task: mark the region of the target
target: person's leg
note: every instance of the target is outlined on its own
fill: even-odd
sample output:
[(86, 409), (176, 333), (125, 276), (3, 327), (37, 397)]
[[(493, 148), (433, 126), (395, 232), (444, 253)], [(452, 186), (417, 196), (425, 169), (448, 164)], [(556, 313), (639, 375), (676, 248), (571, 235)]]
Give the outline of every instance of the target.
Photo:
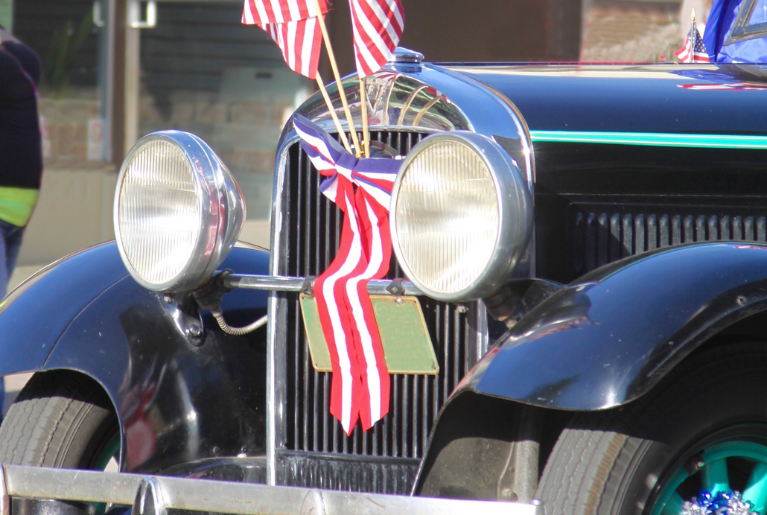
[[(21, 239), (23, 235), (23, 227), (19, 227), (0, 220), (0, 298), (5, 296), (7, 288), (7, 284), (16, 262), (21, 244)], [(0, 377), (0, 423), (3, 418), (2, 410), (4, 403), (5, 392), (4, 383), (4, 378)]]
[(5, 251), (6, 261), (5, 266), (7, 279), (6, 282), (6, 291), (7, 289), (7, 281), (10, 280), (16, 265), (22, 242), (24, 233), (24, 227), (13, 226), (11, 230), (6, 234), (5, 241)]
[(7, 250), (6, 240), (7, 236), (14, 227), (6, 222), (0, 220), (0, 298), (4, 297), (7, 292), (6, 292), (9, 275), (7, 271), (7, 259), (6, 248)]

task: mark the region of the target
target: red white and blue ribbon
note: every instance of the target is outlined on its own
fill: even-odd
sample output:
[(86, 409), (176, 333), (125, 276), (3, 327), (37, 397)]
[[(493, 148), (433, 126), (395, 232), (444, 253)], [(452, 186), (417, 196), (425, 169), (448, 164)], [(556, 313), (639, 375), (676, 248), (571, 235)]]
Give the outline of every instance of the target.
[(367, 290), (368, 280), (383, 278), (387, 273), (391, 256), (391, 243), (388, 220), (388, 213), (392, 189), (400, 164), (395, 159), (373, 158), (357, 158), (346, 152), (340, 144), (318, 126), (300, 115), (295, 115), (293, 121), (295, 129), (302, 140), (302, 147), (323, 178), (319, 189), (345, 213), (339, 250), (333, 262), (316, 280), (314, 288), (322, 327), (331, 357), (333, 375), (331, 385), (330, 411), (341, 423), (346, 433), (350, 435), (359, 418), (365, 431), (389, 412), (390, 381), (374, 311)]

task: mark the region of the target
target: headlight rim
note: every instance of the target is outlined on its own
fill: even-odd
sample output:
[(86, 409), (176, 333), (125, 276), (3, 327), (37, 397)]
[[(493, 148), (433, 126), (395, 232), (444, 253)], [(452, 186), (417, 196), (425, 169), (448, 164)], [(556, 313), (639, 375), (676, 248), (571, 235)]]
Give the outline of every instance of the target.
[[(466, 302), (488, 297), (499, 290), (527, 249), (532, 238), (532, 199), (526, 180), (507, 152), (495, 141), (481, 134), (467, 131), (453, 131), (430, 135), (414, 147), (403, 161), (393, 187), (390, 208), (390, 227), (392, 247), (402, 270), (411, 282), (427, 295), (437, 300), (447, 302)], [(426, 285), (416, 277), (404, 257), (397, 232), (397, 204), (402, 181), (406, 171), (413, 160), (429, 147), (447, 140), (467, 145), (483, 161), (493, 182), (498, 217), (496, 234), (492, 252), (483, 269), (469, 286), (458, 291), (445, 293), (434, 290)], [(502, 173), (506, 168), (511, 173)]]
[[(155, 132), (142, 137), (127, 154), (121, 165), (117, 180), (113, 210), (114, 227), (118, 250), (122, 260), (131, 276), (143, 287), (149, 290), (168, 293), (194, 290), (213, 273), (234, 244), (245, 217), (245, 207), (239, 187), (224, 164), (211, 148), (200, 138), (190, 133), (174, 130)], [(130, 262), (124, 247), (120, 226), (119, 210), (123, 184), (128, 169), (136, 153), (147, 145), (157, 141), (163, 141), (174, 145), (182, 151), (192, 173), (198, 212), (197, 231), (192, 249), (179, 272), (163, 283), (151, 282), (140, 275)], [(231, 202), (229, 195), (232, 184), (239, 194), (234, 206), (227, 205)], [(222, 203), (225, 207), (222, 214)], [(236, 234), (231, 237), (232, 230)]]

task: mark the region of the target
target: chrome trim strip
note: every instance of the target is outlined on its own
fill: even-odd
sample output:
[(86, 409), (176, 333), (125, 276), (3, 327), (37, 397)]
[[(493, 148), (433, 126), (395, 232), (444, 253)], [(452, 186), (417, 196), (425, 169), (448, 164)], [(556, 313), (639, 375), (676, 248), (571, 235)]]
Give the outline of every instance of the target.
[[(266, 439), (266, 480), (268, 485), (277, 485), (277, 447), (282, 448), (284, 443), (282, 435), (283, 424), (282, 420), (284, 407), (283, 398), (285, 394), (284, 378), (285, 356), (285, 346), (277, 343), (286, 341), (287, 333), (286, 323), (281, 323), (275, 318), (279, 312), (285, 314), (286, 310), (278, 308), (287, 301), (277, 292), (270, 292), (267, 314), (268, 318), (267, 329), (267, 364), (266, 385), (267, 406)], [(278, 151), (275, 166), (272, 200), (270, 259), (270, 273), (275, 276), (279, 275), (280, 260), (275, 257), (286, 255), (287, 242), (282, 239), (282, 196), (285, 179), (283, 171), (287, 168), (288, 153), (289, 147), (299, 139), (294, 131), (289, 137), (284, 138)]]
[(6, 481), (6, 476), (4, 468), (0, 467), (0, 515), (10, 515), (10, 498), (7, 492)]
[[(261, 290), (269, 290), (277, 292), (301, 292), (308, 286), (313, 286), (316, 279), (311, 278), (308, 282), (306, 278), (296, 277), (231, 274), (226, 277), (223, 282), (225, 287), (230, 288)], [(368, 284), (368, 293), (376, 295), (402, 295), (415, 296), (424, 294), (408, 281), (386, 280), (371, 280)]]
[(629, 132), (587, 131), (561, 131), (533, 130), (531, 134), (533, 142), (546, 142), (626, 145), (662, 147), (703, 148), (740, 149), (753, 149), (762, 150), (767, 149), (767, 137), (758, 135), (714, 134), (645, 133)]
[(279, 515), (313, 513), (331, 515), (439, 515), (481, 513), (491, 515), (545, 515), (545, 508), (539, 500), (531, 503), (459, 500), (374, 494), (364, 494), (292, 487), (281, 487), (218, 481), (116, 473), (3, 465), (9, 495), (28, 498), (97, 502), (109, 502), (120, 505), (132, 505), (142, 481), (151, 481), (156, 487), (166, 509), (226, 513), (236, 515)]

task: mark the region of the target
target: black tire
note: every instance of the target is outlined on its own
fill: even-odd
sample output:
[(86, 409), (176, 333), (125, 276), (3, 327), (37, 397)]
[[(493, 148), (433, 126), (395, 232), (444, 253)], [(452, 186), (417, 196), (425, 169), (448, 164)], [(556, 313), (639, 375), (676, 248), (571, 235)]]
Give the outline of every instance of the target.
[(101, 387), (91, 379), (75, 373), (58, 371), (35, 374), (20, 393), (0, 427), (0, 461), (4, 463), (62, 468), (95, 469), (108, 446), (118, 436), (118, 424), (109, 399)]
[[(650, 393), (622, 408), (599, 414), (578, 417), (561, 434), (545, 465), (537, 495), (545, 504), (549, 515), (609, 514), (614, 515), (650, 514), (658, 498), (674, 472), (690, 465), (703, 450), (717, 443), (748, 441), (767, 446), (767, 344), (754, 342), (730, 342), (697, 353), (673, 370)], [(690, 495), (679, 495), (686, 501), (696, 494), (694, 482), (702, 480), (693, 473), (688, 480)], [(731, 488), (742, 491), (743, 486), (735, 483), (745, 481), (734, 477)]]

